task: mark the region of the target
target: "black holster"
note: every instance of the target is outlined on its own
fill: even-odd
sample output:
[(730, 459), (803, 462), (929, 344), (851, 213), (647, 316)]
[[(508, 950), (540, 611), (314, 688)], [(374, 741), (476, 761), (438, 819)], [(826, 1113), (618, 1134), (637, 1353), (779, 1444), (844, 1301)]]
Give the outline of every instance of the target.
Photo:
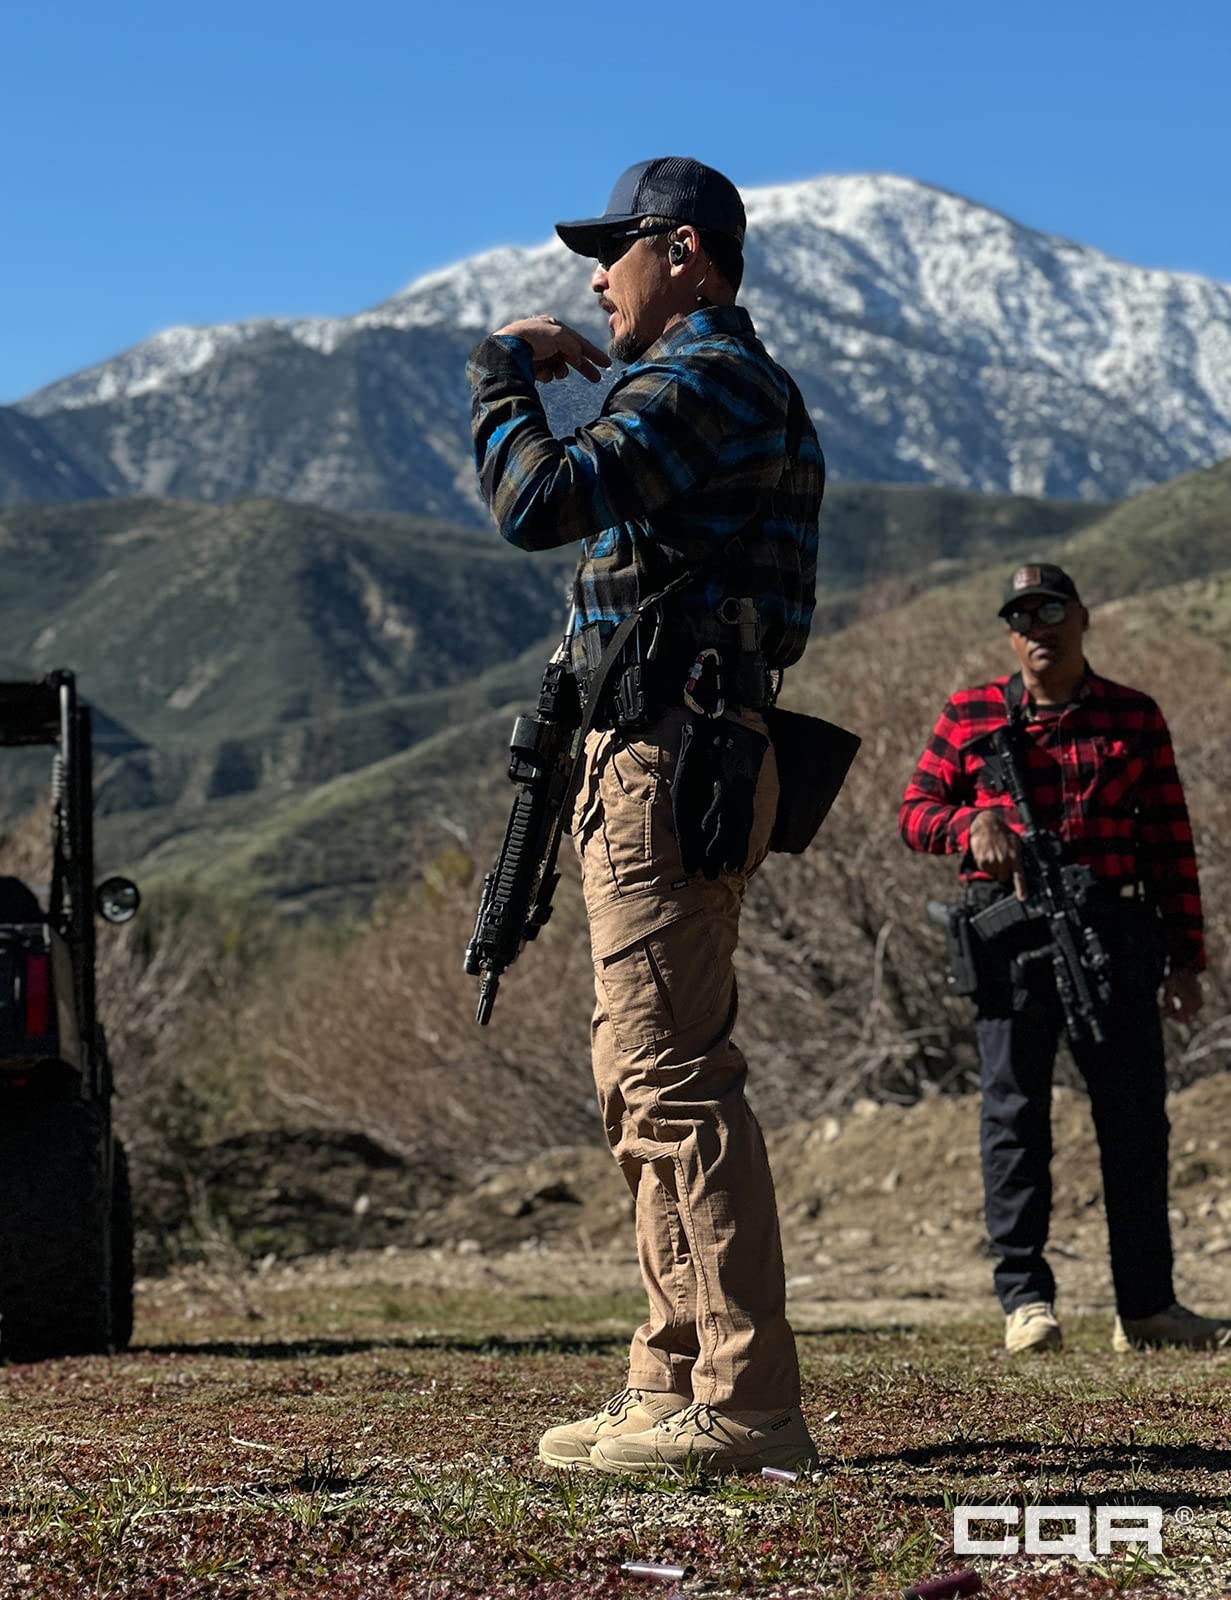
[(764, 735), (725, 718), (695, 718), (684, 723), (672, 786), (673, 815), (682, 866), (689, 875), (699, 870), (710, 880), (725, 872), (740, 872), (747, 864), (754, 818), (757, 783), (769, 741)]
[(947, 982), (953, 993), (971, 997), (978, 991), (980, 979), (971, 930), (971, 914), (967, 906), (928, 901), (927, 912), (930, 919), (940, 924), (945, 932), (948, 965)]
[(778, 771), (780, 795), (770, 847), (774, 852), (801, 853), (812, 841), (841, 789), (862, 740), (856, 735), (825, 720), (771, 706), (765, 712), (768, 732), (774, 748)]

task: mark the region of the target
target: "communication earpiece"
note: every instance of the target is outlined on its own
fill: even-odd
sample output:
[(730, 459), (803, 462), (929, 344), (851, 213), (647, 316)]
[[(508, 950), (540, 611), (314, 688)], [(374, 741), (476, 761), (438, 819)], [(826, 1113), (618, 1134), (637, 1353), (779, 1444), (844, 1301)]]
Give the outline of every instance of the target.
[(690, 253), (688, 245), (680, 240), (670, 243), (668, 254), (669, 262), (673, 265), (681, 265), (687, 260)]

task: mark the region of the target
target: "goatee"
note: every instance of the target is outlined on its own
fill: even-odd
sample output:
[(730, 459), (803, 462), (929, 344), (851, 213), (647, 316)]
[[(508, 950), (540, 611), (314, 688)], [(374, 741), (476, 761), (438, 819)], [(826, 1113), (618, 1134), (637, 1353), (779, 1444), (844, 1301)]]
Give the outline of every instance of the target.
[(626, 364), (630, 364), (638, 360), (648, 346), (649, 342), (630, 332), (612, 339), (609, 344), (608, 352), (613, 360)]

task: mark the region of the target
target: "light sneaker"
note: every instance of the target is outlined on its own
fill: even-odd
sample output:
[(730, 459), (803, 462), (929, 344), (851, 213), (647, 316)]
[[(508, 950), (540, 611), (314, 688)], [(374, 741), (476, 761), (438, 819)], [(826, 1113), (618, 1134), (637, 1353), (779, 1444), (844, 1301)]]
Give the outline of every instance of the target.
[(1214, 1349), (1231, 1348), (1231, 1323), (1199, 1315), (1177, 1302), (1173, 1302), (1170, 1306), (1148, 1317), (1137, 1319), (1116, 1318), (1113, 1333), (1113, 1349), (1119, 1352), (1163, 1346)]
[(714, 1474), (758, 1471), (766, 1466), (794, 1470), (815, 1466), (818, 1455), (800, 1409), (723, 1411), (700, 1402), (642, 1433), (625, 1433), (600, 1439), (590, 1453), (591, 1466), (606, 1473), (651, 1473), (679, 1475), (692, 1471)]
[(1005, 1335), (1005, 1349), (1012, 1354), (1058, 1349), (1063, 1345), (1061, 1328), (1050, 1303), (1039, 1300), (1016, 1308), (1006, 1316)]
[(546, 1464), (559, 1468), (579, 1466), (589, 1470), (591, 1449), (601, 1438), (643, 1432), (691, 1405), (690, 1397), (671, 1392), (648, 1391), (629, 1387), (614, 1396), (596, 1413), (572, 1423), (558, 1425), (545, 1431), (539, 1442), (539, 1457)]

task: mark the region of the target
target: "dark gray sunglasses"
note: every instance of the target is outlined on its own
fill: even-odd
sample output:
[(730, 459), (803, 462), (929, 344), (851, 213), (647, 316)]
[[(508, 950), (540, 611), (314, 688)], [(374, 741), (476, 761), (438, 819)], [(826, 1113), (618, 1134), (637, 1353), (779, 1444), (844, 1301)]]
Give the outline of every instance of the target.
[(1067, 613), (1070, 601), (1057, 599), (1045, 601), (1035, 608), (1018, 608), (1006, 613), (1006, 620), (1011, 630), (1022, 634), (1027, 633), (1035, 622), (1049, 626), (1053, 626), (1063, 621)]
[(609, 270), (628, 250), (638, 239), (651, 237), (668, 232), (679, 225), (675, 222), (666, 222), (646, 228), (635, 228), (610, 232), (602, 237), (593, 256), (605, 270)]

